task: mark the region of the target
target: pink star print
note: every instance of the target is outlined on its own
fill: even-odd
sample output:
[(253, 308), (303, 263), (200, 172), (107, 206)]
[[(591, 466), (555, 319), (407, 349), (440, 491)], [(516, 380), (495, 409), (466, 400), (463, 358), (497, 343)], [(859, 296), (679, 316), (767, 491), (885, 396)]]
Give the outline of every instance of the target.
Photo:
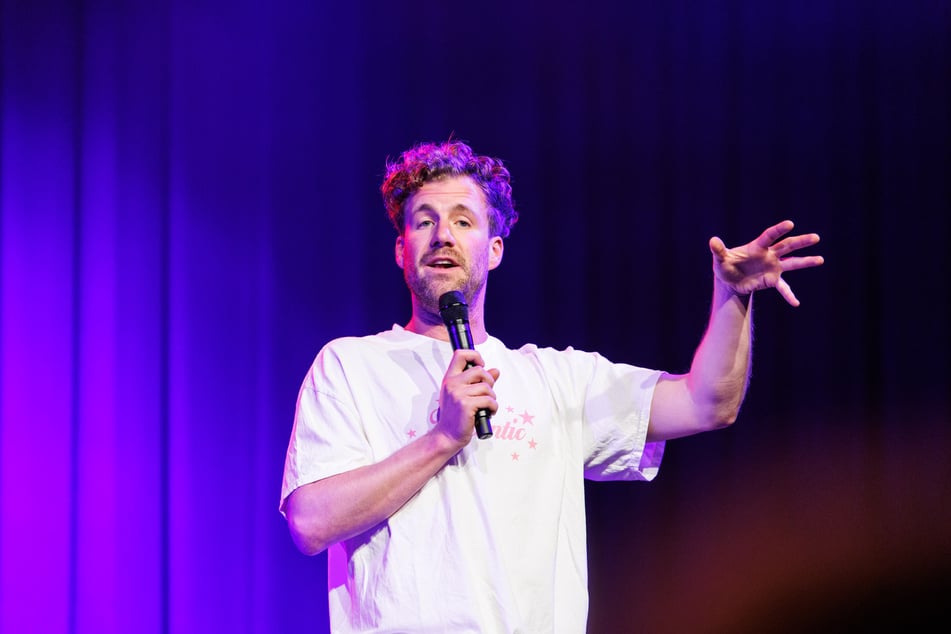
[(513, 452), (511, 455), (512, 460), (514, 461), (518, 461), (519, 459), (519, 454)]
[(531, 439), (528, 444), (531, 449), (535, 449), (536, 448), (537, 442), (533, 439)]
[(407, 432), (407, 436), (410, 438), (414, 438), (416, 437), (416, 433), (415, 429), (411, 429)]
[(534, 415), (530, 415), (526, 410), (521, 414), (520, 415), (523, 420), (523, 424), (533, 424)]
[(507, 406), (506, 409), (506, 411), (510, 413), (513, 412), (514, 412), (514, 408), (510, 406)]

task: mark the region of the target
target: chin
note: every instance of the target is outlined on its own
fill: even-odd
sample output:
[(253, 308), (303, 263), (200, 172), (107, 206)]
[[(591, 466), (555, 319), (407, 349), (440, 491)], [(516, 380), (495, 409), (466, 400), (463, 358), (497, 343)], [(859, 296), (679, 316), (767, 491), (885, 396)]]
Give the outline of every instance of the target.
[(410, 286), (410, 291), (420, 306), (424, 307), (428, 311), (438, 315), (439, 309), (439, 299), (444, 293), (455, 290), (462, 290), (463, 284), (448, 281), (437, 283), (431, 281), (428, 283), (421, 283)]
[(473, 279), (459, 271), (458, 275), (453, 272), (424, 276), (406, 280), (410, 291), (421, 305), (434, 313), (438, 313), (439, 298), (445, 293), (451, 291), (461, 291), (470, 305), (483, 287), (485, 283), (472, 285)]

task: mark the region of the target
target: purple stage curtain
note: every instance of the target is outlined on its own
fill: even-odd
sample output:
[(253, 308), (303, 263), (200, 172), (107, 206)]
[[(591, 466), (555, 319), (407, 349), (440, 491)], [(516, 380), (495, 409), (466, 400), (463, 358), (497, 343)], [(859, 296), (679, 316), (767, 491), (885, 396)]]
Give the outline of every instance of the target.
[(0, 632), (326, 632), (325, 559), (298, 554), (277, 511), (284, 455), (300, 380), (320, 346), (335, 337), (375, 332), (408, 320), (409, 306), (378, 191), (385, 160), (418, 141), (457, 137), (508, 162), (521, 219), (506, 243), (505, 262), (489, 279), (488, 330), (514, 347), (526, 343), (597, 350), (614, 360), (684, 372), (704, 326), (710, 294), (708, 238), (716, 233), (735, 246), (787, 216), (822, 236), (826, 267), (788, 275), (803, 307), (788, 308), (775, 293), (757, 294), (754, 368), (750, 394), (736, 427), (671, 443), (656, 483), (588, 485), (591, 631), (797, 631), (833, 623), (852, 630), (890, 615), (904, 625), (915, 615), (933, 615), (951, 575), (951, 459), (949, 237), (951, 198), (951, 9), (947, 2), (645, 3), (619, 1), (522, 3), (128, 2), (0, 1)]

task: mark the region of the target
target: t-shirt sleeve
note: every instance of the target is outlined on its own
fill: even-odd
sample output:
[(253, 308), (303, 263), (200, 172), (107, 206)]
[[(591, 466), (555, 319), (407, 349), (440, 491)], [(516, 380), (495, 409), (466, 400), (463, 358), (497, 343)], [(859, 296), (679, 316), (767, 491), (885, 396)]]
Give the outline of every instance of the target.
[(318, 355), (300, 388), (292, 431), (286, 456), (279, 509), (283, 515), (288, 497), (297, 487), (371, 463), (371, 453), (358, 411), (355, 406), (340, 359), (333, 349), (328, 345)]
[(651, 403), (655, 386), (662, 372), (609, 361), (600, 355), (592, 354), (591, 374), (585, 384), (583, 412), (584, 435), (585, 477), (594, 480), (651, 480), (657, 475), (665, 446), (665, 442), (647, 442), (647, 435)]

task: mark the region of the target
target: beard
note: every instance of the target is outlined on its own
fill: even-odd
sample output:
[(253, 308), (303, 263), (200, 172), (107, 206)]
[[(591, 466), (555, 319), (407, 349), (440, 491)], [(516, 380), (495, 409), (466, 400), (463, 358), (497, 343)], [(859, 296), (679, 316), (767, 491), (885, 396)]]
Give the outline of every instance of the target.
[(471, 261), (464, 259), (457, 253), (453, 251), (452, 256), (460, 265), (446, 270), (424, 266), (414, 263), (404, 267), (404, 279), (408, 288), (420, 306), (432, 314), (439, 314), (439, 299), (444, 293), (455, 290), (463, 293), (467, 303), (471, 305), (475, 298), (485, 287), (488, 271), (488, 253), (482, 253)]

